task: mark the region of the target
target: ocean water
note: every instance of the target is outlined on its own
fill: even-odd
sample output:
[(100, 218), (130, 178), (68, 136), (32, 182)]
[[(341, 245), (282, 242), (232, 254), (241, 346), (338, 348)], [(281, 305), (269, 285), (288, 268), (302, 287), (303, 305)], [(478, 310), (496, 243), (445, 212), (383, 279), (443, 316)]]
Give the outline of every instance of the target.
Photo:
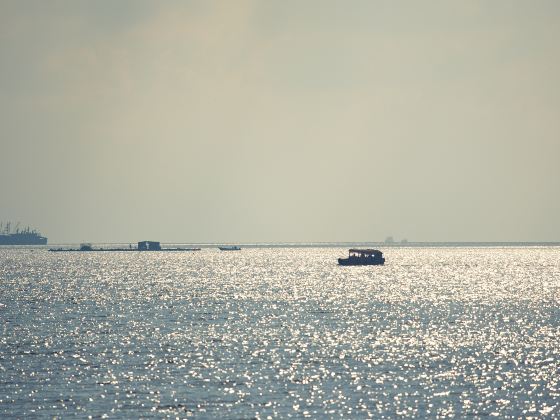
[(346, 248), (253, 248), (231, 253), (210, 249), (190, 253), (132, 252), (50, 253), (43, 249), (0, 249), (0, 417), (219, 418), (369, 418), (479, 416), (559, 418), (560, 414), (560, 247), (486, 247), (420, 248), (385, 248), (385, 267), (339, 267), (336, 258), (346, 256)]

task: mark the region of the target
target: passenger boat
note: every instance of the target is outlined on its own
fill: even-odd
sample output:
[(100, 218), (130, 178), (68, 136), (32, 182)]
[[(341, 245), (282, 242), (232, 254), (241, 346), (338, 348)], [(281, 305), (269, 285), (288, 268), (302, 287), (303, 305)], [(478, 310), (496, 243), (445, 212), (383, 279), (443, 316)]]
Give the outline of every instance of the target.
[(373, 249), (349, 249), (349, 258), (339, 258), (338, 261), (339, 265), (349, 266), (360, 265), (384, 265), (385, 259), (381, 251)]

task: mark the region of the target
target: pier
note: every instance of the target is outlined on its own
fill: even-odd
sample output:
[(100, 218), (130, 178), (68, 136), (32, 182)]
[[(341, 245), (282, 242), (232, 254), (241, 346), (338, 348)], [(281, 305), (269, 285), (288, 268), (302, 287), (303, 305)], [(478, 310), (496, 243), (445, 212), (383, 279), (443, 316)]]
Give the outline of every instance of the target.
[(178, 247), (174, 248), (162, 248), (160, 242), (152, 241), (139, 241), (136, 248), (130, 246), (127, 248), (94, 248), (90, 243), (82, 243), (79, 248), (52, 248), (48, 251), (55, 252), (129, 252), (150, 252), (148, 251), (157, 252), (185, 252), (200, 251), (202, 248), (182, 248)]

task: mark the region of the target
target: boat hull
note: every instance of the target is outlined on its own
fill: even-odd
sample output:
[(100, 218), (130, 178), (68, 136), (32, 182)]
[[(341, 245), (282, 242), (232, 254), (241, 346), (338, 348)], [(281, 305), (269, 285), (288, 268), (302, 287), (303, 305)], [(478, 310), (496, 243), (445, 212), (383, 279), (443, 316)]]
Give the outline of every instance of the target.
[(47, 245), (47, 238), (39, 236), (31, 235), (23, 235), (11, 234), (9, 235), (0, 235), (0, 245)]
[(348, 266), (355, 266), (376, 265), (384, 265), (385, 258), (374, 259), (366, 258), (339, 258), (338, 261), (339, 265)]

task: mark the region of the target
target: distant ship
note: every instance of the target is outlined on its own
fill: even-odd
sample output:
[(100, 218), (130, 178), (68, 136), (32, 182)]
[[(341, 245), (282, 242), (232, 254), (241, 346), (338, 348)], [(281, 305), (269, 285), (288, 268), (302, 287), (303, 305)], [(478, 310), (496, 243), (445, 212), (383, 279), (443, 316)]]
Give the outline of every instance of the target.
[(0, 223), (0, 245), (43, 245), (47, 244), (47, 238), (42, 236), (39, 232), (28, 227), (19, 230), (19, 223), (13, 232), (11, 229), (11, 223), (9, 222), (4, 225)]
[(218, 248), (222, 251), (238, 251), (242, 249), (238, 246), (221, 246)]

